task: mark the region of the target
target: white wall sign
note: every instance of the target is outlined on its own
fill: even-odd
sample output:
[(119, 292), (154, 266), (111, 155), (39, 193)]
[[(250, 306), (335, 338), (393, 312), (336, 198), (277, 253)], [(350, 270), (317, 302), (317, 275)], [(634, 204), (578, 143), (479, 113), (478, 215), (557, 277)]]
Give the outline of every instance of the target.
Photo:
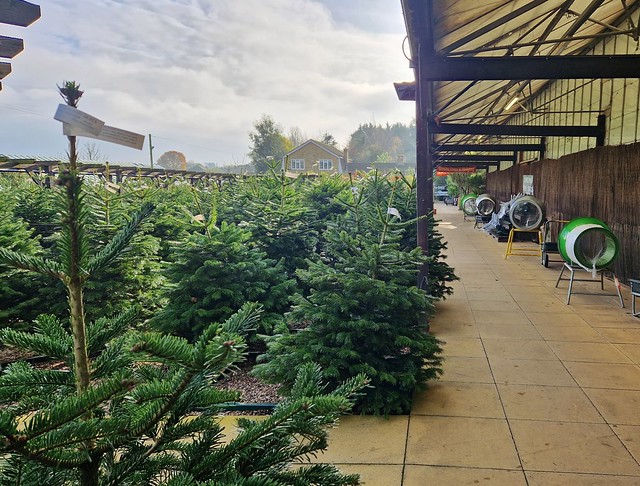
[(104, 125), (103, 121), (68, 105), (59, 104), (55, 114), (54, 119), (70, 125), (75, 128), (82, 129), (86, 132), (90, 133), (94, 136), (99, 134)]
[(63, 133), (67, 136), (80, 136), (92, 138), (133, 148), (140, 150), (143, 148), (145, 136), (143, 135), (109, 126), (104, 125), (98, 134), (93, 134), (82, 128), (67, 123), (63, 123)]
[(523, 175), (523, 193), (526, 195), (534, 195), (533, 175)]

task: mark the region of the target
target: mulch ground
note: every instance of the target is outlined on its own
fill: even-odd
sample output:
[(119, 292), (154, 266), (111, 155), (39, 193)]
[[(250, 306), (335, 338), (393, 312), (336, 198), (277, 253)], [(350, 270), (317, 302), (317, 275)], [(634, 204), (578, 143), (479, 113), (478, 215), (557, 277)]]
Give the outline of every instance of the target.
[[(278, 403), (282, 401), (282, 397), (277, 392), (279, 385), (268, 384), (262, 382), (250, 374), (252, 365), (249, 363), (243, 363), (239, 368), (230, 372), (216, 384), (222, 389), (241, 391), (239, 402), (244, 403)], [(11, 347), (0, 347), (0, 367), (3, 367), (13, 362), (24, 359), (34, 360), (37, 356)], [(54, 369), (59, 369), (64, 366), (62, 363), (48, 360), (40, 361), (36, 360), (32, 363), (39, 368)], [(269, 412), (261, 411), (238, 411), (228, 412), (236, 415), (261, 415)]]

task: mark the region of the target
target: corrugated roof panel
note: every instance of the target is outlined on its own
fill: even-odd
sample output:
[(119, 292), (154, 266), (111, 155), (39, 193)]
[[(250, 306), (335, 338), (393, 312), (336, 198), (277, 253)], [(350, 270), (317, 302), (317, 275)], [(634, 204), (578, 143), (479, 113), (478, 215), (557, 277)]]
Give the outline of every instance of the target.
[[(634, 14), (635, 23), (619, 22), (624, 15), (640, 8), (640, 0), (507, 0), (476, 2), (465, 0), (432, 0), (430, 12), (425, 7), (427, 0), (402, 0), (408, 27), (421, 25), (421, 15), (432, 16), (427, 21), (433, 33), (433, 43), (437, 54), (451, 56), (497, 57), (502, 56), (550, 56), (584, 54), (605, 36), (622, 35), (638, 37), (638, 13)], [(527, 98), (534, 96), (549, 83), (543, 79), (516, 81), (478, 81), (433, 82), (434, 113), (440, 121), (475, 123), (504, 123), (512, 115), (527, 108)], [(421, 33), (409, 31), (412, 49), (416, 46), (416, 39)], [(516, 98), (511, 108), (505, 109)]]

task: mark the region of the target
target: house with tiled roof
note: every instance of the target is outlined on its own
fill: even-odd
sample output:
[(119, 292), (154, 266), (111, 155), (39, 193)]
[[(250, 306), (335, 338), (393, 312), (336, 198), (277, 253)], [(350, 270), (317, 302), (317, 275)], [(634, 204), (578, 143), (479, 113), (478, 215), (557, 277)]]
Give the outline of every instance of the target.
[(316, 175), (331, 174), (341, 174), (347, 172), (347, 167), (348, 153), (347, 149), (342, 151), (331, 145), (310, 139), (293, 149), (284, 156), (282, 162), (282, 168), (287, 172), (295, 174), (312, 174)]

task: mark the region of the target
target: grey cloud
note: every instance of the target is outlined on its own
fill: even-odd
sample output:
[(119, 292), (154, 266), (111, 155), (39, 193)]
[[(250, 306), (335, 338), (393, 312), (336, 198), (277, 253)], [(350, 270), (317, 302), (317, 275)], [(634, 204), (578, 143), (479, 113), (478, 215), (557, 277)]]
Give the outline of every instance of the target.
[[(34, 132), (30, 139), (47, 140), (53, 153), (64, 144), (52, 115), (59, 100), (54, 86), (64, 79), (77, 79), (86, 91), (80, 107), (112, 125), (158, 136), (157, 150), (163, 150), (162, 136), (171, 140), (172, 148), (183, 151), (190, 160), (242, 160), (248, 151), (248, 132), (262, 113), (267, 113), (286, 128), (296, 125), (309, 134), (329, 131), (343, 144), (360, 123), (376, 119), (381, 122), (411, 121), (413, 114), (412, 104), (395, 100), (392, 82), (411, 79), (412, 74), (401, 52), (402, 33), (393, 29), (381, 30), (377, 19), (400, 14), (397, 5), (374, 0), (360, 17), (348, 10), (349, 1), (339, 8), (337, 1), (285, 0), (142, 0), (136, 2), (112, 0), (57, 0), (42, 6), (43, 17), (23, 33), (28, 47), (16, 60), (14, 71), (4, 82), (0, 102), (42, 114), (20, 128)], [(148, 161), (148, 154), (111, 147), (102, 150), (140, 163)], [(0, 134), (12, 129), (11, 117), (0, 117)], [(27, 153), (36, 146), (13, 146), (9, 151)]]

